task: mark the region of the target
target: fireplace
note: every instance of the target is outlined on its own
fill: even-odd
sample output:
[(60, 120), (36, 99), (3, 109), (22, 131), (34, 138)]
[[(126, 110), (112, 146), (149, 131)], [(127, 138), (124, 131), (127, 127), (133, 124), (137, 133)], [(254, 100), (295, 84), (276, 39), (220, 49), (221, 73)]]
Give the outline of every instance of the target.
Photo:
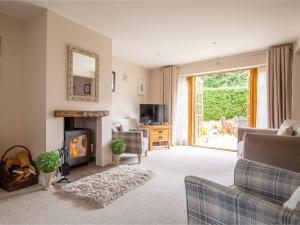
[(68, 152), (67, 156), (67, 161), (69, 165), (69, 166), (73, 166), (81, 164), (88, 164), (91, 158), (91, 150), (92, 152), (91, 146), (93, 146), (91, 135), (91, 130), (86, 128), (77, 128), (75, 125), (75, 121), (74, 117), (67, 117), (69, 118), (64, 118), (64, 142)]
[(54, 110), (54, 117), (59, 118), (63, 118), (64, 140), (65, 150), (63, 151), (65, 154), (65, 162), (72, 166), (80, 164), (86, 164), (90, 161), (96, 160), (96, 165), (103, 165), (108, 163), (103, 161), (102, 155), (106, 148), (108, 148), (106, 139), (102, 139), (102, 117), (109, 116), (109, 111), (104, 110), (102, 111), (86, 111), (64, 110)]
[(71, 130), (65, 130), (64, 134), (64, 142), (68, 150), (68, 162), (69, 166), (73, 166), (81, 164), (86, 164), (90, 161), (91, 149), (91, 145), (90, 130), (88, 129), (73, 129)]

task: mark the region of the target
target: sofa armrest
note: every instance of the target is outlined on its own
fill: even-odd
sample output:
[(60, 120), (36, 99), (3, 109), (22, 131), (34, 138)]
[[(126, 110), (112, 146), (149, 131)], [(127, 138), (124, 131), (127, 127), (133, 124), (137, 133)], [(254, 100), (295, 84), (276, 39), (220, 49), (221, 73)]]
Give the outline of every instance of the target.
[(126, 144), (126, 151), (124, 152), (129, 153), (142, 154), (142, 150), (143, 150), (142, 146), (143, 142), (142, 140), (143, 136), (141, 131), (130, 131), (128, 132), (113, 132), (112, 137), (112, 139), (115, 139), (120, 138), (124, 140)]
[(190, 176), (185, 177), (185, 181), (187, 204), (187, 208), (188, 224), (300, 224), (300, 213), (295, 211), (286, 210), (281, 206), (238, 190), (232, 189), (198, 177)]
[(250, 133), (267, 134), (277, 134), (278, 130), (279, 129), (262, 129), (252, 128), (242, 127), (238, 127), (238, 136), (237, 140), (239, 144), (240, 141), (243, 141), (245, 133)]
[(234, 184), (247, 189), (258, 193), (276, 200), (283, 202), (288, 200), (293, 193), (300, 185), (300, 174), (298, 173), (279, 168), (261, 163), (248, 160), (244, 159), (239, 159), (236, 164), (234, 172)]
[(144, 139), (145, 138), (149, 138), (149, 129), (145, 128), (133, 128), (135, 129), (130, 129), (130, 131), (142, 131)]
[(271, 165), (293, 171), (300, 172), (300, 137), (292, 136), (282, 136), (276, 135), (262, 134), (246, 133), (244, 139), (244, 148), (243, 157), (247, 159)]

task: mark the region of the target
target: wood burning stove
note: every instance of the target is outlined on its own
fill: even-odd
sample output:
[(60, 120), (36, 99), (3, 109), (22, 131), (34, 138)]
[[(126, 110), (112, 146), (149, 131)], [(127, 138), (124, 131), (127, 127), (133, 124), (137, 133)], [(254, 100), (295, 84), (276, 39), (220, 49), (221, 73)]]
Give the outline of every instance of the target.
[(72, 166), (80, 164), (86, 164), (89, 162), (90, 158), (90, 150), (91, 152), (90, 145), (90, 130), (88, 129), (75, 129), (73, 130), (65, 130), (65, 135), (64, 140), (65, 138), (65, 144), (68, 149), (68, 162), (69, 166)]
[(64, 142), (68, 152), (67, 156), (67, 162), (69, 166), (73, 166), (81, 164), (86, 164), (90, 161), (91, 153), (91, 131), (90, 129), (82, 128), (74, 128), (74, 118), (65, 118)]

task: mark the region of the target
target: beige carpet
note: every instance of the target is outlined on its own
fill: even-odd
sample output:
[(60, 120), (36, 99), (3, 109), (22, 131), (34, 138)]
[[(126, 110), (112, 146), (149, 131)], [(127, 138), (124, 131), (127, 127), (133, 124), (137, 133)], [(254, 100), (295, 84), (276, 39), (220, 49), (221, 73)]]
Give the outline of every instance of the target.
[[(225, 185), (229, 185), (233, 183), (233, 171), (236, 160), (236, 153), (221, 151), (196, 148), (177, 147), (171, 150), (158, 150), (150, 152), (147, 158), (143, 158), (140, 167), (151, 170), (155, 173), (155, 177), (151, 180), (140, 187), (131, 191), (118, 199), (103, 209), (90, 209), (66, 199), (62, 199), (59, 195), (54, 194), (55, 190), (49, 191), (35, 191), (23, 194), (24, 190), (21, 194), (14, 196), (10, 195), (7, 197), (0, 191), (0, 224), (186, 224), (186, 211), (185, 192), (183, 178), (187, 175), (193, 175), (200, 176)], [(83, 174), (87, 175), (91, 173), (100, 172), (101, 169), (91, 166), (85, 167), (83, 166), (73, 171), (73, 178), (79, 179)], [(127, 163), (135, 163), (138, 159), (135, 157), (128, 159)]]

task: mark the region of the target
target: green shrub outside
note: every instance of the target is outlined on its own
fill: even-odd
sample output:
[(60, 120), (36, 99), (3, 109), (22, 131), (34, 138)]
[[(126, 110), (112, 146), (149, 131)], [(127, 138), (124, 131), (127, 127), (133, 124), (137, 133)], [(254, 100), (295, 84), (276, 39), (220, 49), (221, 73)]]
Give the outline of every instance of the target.
[(223, 115), (227, 119), (231, 119), (237, 116), (247, 117), (247, 87), (241, 88), (205, 88), (203, 95), (203, 111), (204, 115), (203, 117), (204, 121), (215, 120), (219, 120)]
[(220, 120), (223, 115), (227, 119), (231, 119), (238, 116), (245, 117), (247, 116), (247, 96), (248, 92), (247, 87), (247, 82), (249, 71), (248, 70), (244, 70), (240, 71), (220, 73), (205, 75), (198, 78), (204, 81), (203, 104), (203, 121)]
[(211, 74), (202, 76), (201, 78), (204, 82), (204, 88), (213, 88), (232, 87), (247, 87), (247, 82), (249, 71), (247, 70), (241, 70), (243, 71), (238, 71), (221, 73)]

